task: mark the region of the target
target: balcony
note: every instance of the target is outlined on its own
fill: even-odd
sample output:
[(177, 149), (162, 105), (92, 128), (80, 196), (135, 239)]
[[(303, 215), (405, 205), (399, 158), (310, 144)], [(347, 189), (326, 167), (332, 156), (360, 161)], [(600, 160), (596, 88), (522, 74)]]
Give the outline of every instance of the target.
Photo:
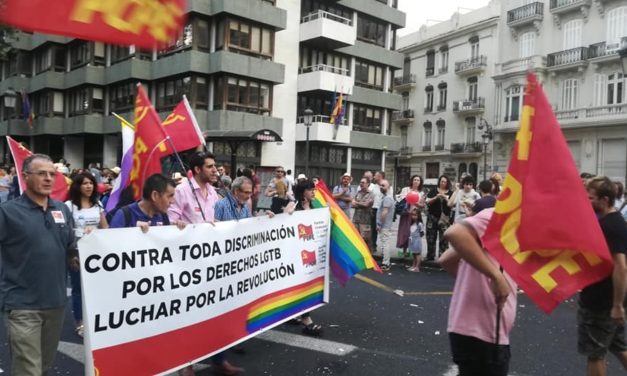
[(444, 149), (444, 144), (436, 144), (434, 147), (434, 151), (443, 151)]
[(508, 11), (507, 16), (507, 25), (513, 28), (517, 27), (535, 23), (543, 20), (543, 8), (544, 4), (541, 2), (534, 2)]
[(448, 73), (448, 66), (444, 66), (446, 67), (440, 67), (438, 70), (438, 74), (440, 74), (440, 75)]
[(578, 125), (584, 125), (587, 123), (591, 125), (612, 124), (623, 124), (627, 118), (627, 103), (623, 103), (621, 104), (617, 104), (591, 107), (565, 110), (555, 111), (555, 116), (561, 125), (566, 125), (574, 123)]
[(339, 91), (347, 95), (353, 95), (354, 78), (349, 75), (349, 70), (323, 64), (319, 64), (311, 66), (299, 68), (298, 83), (298, 92), (305, 92), (322, 90), (332, 92)]
[(408, 74), (410, 75), (406, 75), (399, 77), (395, 77), (394, 80), (394, 89), (399, 91), (403, 90), (412, 89), (415, 87), (416, 83), (416, 76), (413, 74)]
[(553, 14), (554, 22), (558, 28), (561, 28), (561, 21), (560, 17), (568, 13), (573, 12), (581, 12), (584, 22), (587, 22), (590, 7), (592, 0), (550, 0), (550, 12)]
[(502, 63), (497, 63), (495, 66), (495, 76), (512, 74), (515, 73), (519, 73), (526, 76), (526, 72), (531, 69), (542, 69), (546, 68), (547, 64), (547, 60), (546, 56), (540, 55), (535, 55), (533, 56), (512, 60)]
[(547, 55), (547, 66), (548, 70), (553, 71), (576, 69), (581, 70), (589, 63), (587, 62), (588, 56), (588, 47), (579, 47), (576, 48), (558, 52)]
[(434, 67), (427, 67), (426, 69), (425, 76), (428, 77), (434, 76)]
[(424, 108), (424, 112), (425, 114), (432, 113), (433, 111), (433, 106), (428, 106)]
[(318, 10), (301, 18), (300, 33), (300, 42), (307, 42), (316, 45), (325, 47), (325, 49), (333, 49), (355, 45), (356, 37), (356, 29), (351, 19), (345, 18), (323, 10)]
[(394, 111), (392, 114), (392, 121), (399, 125), (405, 125), (411, 123), (414, 119), (414, 111), (409, 109), (408, 110), (398, 111)]
[(621, 48), (621, 46), (627, 43), (627, 38), (621, 38), (621, 41), (612, 43), (602, 42), (593, 44), (588, 47), (588, 58), (591, 62), (598, 63), (602, 63), (619, 60), (619, 51)]
[[(314, 115), (312, 123), (309, 130), (309, 140), (314, 141), (335, 143), (348, 144), (350, 141), (350, 129), (346, 122), (346, 118), (344, 118), (344, 123), (337, 128), (337, 132), (335, 132), (335, 126), (330, 123), (330, 117), (325, 115)], [(296, 141), (306, 141), (306, 128), (303, 117), (301, 116), (297, 118), (296, 131)]]
[(446, 105), (437, 105), (436, 108), (437, 113), (438, 112), (447, 110), (446, 109)]
[(399, 156), (404, 156), (409, 157), (412, 155), (413, 151), (413, 147), (409, 147), (405, 146), (399, 149)]
[(476, 114), (484, 112), (485, 108), (485, 98), (479, 97), (471, 101), (467, 99), (453, 102), (453, 112), (461, 115), (465, 115)]
[(453, 154), (474, 154), (482, 152), (482, 144), (479, 142), (474, 142), (470, 143), (451, 143), (450, 152)]
[(484, 70), (487, 65), (487, 56), (481, 54), (480, 56), (456, 62), (455, 65), (455, 73), (462, 76), (467, 75), (472, 75), (480, 73)]
[(433, 150), (432, 149), (431, 145), (423, 145), (422, 150), (424, 152), (429, 151)]

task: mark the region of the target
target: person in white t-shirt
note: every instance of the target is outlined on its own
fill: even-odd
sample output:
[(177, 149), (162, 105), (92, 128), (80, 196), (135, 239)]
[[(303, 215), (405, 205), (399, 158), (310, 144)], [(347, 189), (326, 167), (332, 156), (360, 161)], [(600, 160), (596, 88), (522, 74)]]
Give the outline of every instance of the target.
[(474, 190), (474, 178), (470, 175), (466, 175), (461, 180), (461, 189), (457, 188), (448, 200), (448, 206), (453, 209), (455, 223), (459, 223), (471, 213), (475, 201), (480, 198), (480, 194)]
[[(74, 231), (77, 240), (94, 229), (97, 228), (107, 228), (108, 226), (102, 205), (99, 200), (99, 195), (96, 189), (97, 185), (95, 177), (90, 172), (85, 172), (77, 175), (73, 178), (69, 193), (70, 199), (65, 202), (73, 216), (75, 227)], [(76, 327), (75, 331), (81, 338), (84, 332), (82, 308), (82, 291), (80, 277), (80, 271), (74, 271), (69, 269), (72, 291), (72, 306)]]

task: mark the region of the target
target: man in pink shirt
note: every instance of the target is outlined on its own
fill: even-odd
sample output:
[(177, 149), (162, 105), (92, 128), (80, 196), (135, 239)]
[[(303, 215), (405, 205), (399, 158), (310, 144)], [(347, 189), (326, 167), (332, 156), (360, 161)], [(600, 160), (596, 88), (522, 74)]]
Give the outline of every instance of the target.
[[(449, 310), (448, 327), (449, 338), (454, 362), (458, 365), (460, 376), (480, 375), (485, 376), (507, 376), (510, 358), (509, 333), (512, 329), (516, 313), (516, 284), (500, 270), (498, 264), (482, 247), (480, 240), (484, 233), (494, 210), (489, 208), (452, 226), (445, 232), (445, 237), (449, 242), (451, 247), (440, 257), (439, 263), (448, 272), (456, 276), (456, 280)], [(496, 334), (496, 325), (497, 310), (499, 311), (500, 329)]]
[(212, 153), (206, 152), (197, 152), (192, 155), (189, 163), (192, 174), (192, 178), (187, 182), (176, 187), (175, 196), (175, 202), (168, 208), (168, 216), (171, 221), (181, 220), (189, 224), (214, 221), (214, 207), (219, 198), (212, 184), (216, 182), (218, 178), (218, 173), (215, 163), (215, 157)]

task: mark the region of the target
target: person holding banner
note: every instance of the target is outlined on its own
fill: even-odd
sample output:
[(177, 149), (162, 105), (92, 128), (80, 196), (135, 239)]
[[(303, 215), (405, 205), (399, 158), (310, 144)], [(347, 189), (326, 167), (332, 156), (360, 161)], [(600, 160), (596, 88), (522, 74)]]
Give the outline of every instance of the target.
[(1, 284), (0, 298), (11, 354), (11, 375), (40, 376), (51, 370), (62, 330), (67, 295), (66, 288), (66, 275), (69, 261), (73, 269), (78, 268), (73, 219), (70, 210), (62, 202), (51, 199), (56, 173), (52, 160), (48, 155), (32, 154), (25, 158), (21, 171), (26, 188), (22, 195), (0, 206), (0, 266)]
[(460, 376), (476, 375), (495, 376), (507, 376), (510, 358), (509, 334), (513, 326), (516, 314), (516, 285), (510, 277), (499, 270), (497, 263), (484, 249), (479, 239), (485, 232), (494, 211), (491, 207), (452, 226), (443, 234), (451, 247), (442, 254), (438, 261), (445, 270), (456, 277), (449, 310), (448, 327), (449, 338), (453, 360), (458, 366)]
[(189, 224), (195, 223), (214, 222), (214, 208), (219, 199), (219, 197), (213, 185), (217, 182), (219, 177), (215, 162), (215, 156), (209, 152), (198, 151), (193, 154), (189, 161), (189, 167), (192, 172), (192, 177), (186, 184), (181, 184), (176, 188), (174, 201), (167, 211), (169, 217), (171, 221), (175, 221), (180, 220)]
[[(220, 205), (216, 205), (218, 201), (218, 195), (213, 185), (219, 177), (215, 161), (215, 157), (212, 153), (199, 151), (193, 154), (189, 162), (189, 166), (192, 172), (192, 177), (188, 183), (177, 186), (174, 200), (168, 210), (168, 215), (171, 221), (179, 220), (189, 224), (202, 223), (206, 222), (213, 223), (215, 219), (221, 220), (221, 218), (236, 219), (230, 217), (247, 218), (250, 214), (249, 207), (233, 208), (233, 205), (237, 206), (237, 200), (230, 195), (221, 200), (229, 200)], [(223, 375), (235, 375), (244, 371), (243, 369), (232, 365), (225, 359), (224, 352), (211, 356), (212, 369), (215, 373)], [(179, 375), (186, 376), (194, 375), (193, 367), (190, 365), (179, 371)], [(241, 182), (238, 190), (244, 189)], [(220, 213), (220, 219), (214, 216)], [(232, 187), (236, 186), (234, 181)], [(227, 216), (227, 212), (232, 214)]]

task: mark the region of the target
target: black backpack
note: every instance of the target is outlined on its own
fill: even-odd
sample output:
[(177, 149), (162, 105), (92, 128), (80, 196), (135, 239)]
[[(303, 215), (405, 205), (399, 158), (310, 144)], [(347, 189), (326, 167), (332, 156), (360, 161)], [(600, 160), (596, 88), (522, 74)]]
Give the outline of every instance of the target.
[(399, 217), (407, 208), (408, 207), (407, 202), (405, 198), (403, 198), (403, 199), (395, 203), (394, 214), (393, 221), (395, 221), (398, 215)]

